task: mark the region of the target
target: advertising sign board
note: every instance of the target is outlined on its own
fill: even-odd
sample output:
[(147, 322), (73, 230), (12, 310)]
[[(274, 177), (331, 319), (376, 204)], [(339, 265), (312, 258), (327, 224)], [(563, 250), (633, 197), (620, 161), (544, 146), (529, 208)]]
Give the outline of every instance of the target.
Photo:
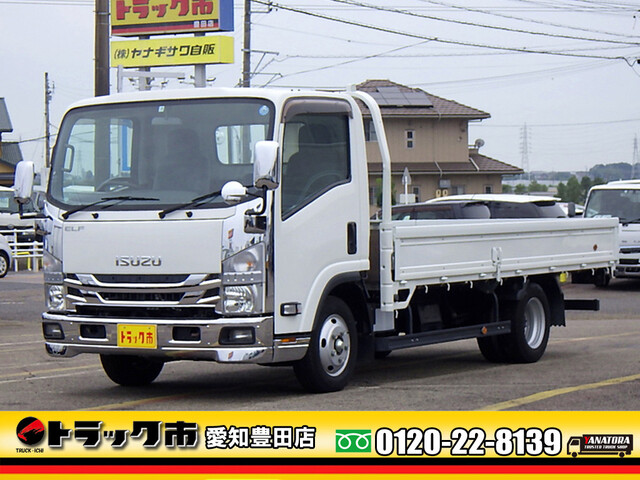
[(115, 36), (133, 36), (175, 33), (190, 33), (216, 31), (233, 31), (234, 26), (233, 13), (233, 0), (111, 0), (111, 34)]
[(111, 43), (111, 66), (136, 67), (169, 66), (208, 64), (233, 63), (234, 59), (233, 37), (217, 35), (215, 36), (189, 37), (175, 37), (141, 40), (116, 41)]

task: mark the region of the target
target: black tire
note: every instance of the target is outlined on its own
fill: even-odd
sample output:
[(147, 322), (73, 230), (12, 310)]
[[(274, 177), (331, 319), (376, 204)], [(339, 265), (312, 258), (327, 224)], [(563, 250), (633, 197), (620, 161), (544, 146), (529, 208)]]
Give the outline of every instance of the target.
[(600, 269), (595, 273), (594, 278), (594, 285), (599, 288), (603, 288), (608, 286), (610, 282), (611, 278), (611, 276), (606, 270), (602, 269)]
[(482, 355), (487, 360), (494, 363), (503, 363), (508, 361), (509, 357), (506, 346), (506, 335), (497, 335), (499, 336), (479, 337), (477, 339), (478, 346)]
[(5, 277), (7, 274), (9, 270), (10, 266), (10, 259), (8, 255), (4, 252), (0, 252), (0, 278)]
[(315, 393), (322, 393), (342, 390), (348, 383), (353, 373), (357, 356), (357, 330), (353, 314), (347, 304), (337, 297), (329, 296), (319, 310), (316, 316), (310, 345), (305, 357), (294, 364), (294, 371), (299, 381), (306, 390)]
[(392, 351), (390, 350), (386, 350), (382, 351), (376, 351), (374, 354), (374, 358), (377, 359), (381, 360), (386, 358), (390, 355)]
[(541, 286), (535, 283), (528, 283), (522, 296), (518, 301), (505, 305), (503, 310), (504, 318), (511, 320), (511, 333), (505, 336), (505, 349), (509, 361), (516, 363), (532, 363), (538, 361), (544, 353), (548, 342), (550, 326), (550, 310), (547, 297)]
[(153, 360), (143, 357), (123, 355), (107, 355), (101, 354), (100, 357), (103, 368), (108, 377), (114, 382), (123, 386), (143, 386), (152, 383), (158, 376), (162, 370), (164, 365), (162, 361)]

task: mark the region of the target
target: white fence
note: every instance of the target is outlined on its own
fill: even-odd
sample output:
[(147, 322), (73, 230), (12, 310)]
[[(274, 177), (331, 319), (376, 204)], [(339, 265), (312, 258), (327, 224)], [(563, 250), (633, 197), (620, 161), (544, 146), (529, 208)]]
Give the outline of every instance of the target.
[(26, 229), (0, 229), (0, 234), (4, 235), (7, 240), (12, 251), (12, 262), (14, 271), (18, 272), (21, 268), (33, 271), (37, 271), (41, 269), (43, 252), (43, 243), (35, 240), (36, 237), (34, 228)]

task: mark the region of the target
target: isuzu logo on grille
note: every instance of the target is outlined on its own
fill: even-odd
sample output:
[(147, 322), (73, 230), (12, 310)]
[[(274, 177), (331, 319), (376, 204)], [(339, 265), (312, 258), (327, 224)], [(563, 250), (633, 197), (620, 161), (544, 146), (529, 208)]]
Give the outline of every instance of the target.
[(161, 266), (162, 262), (161, 257), (157, 256), (116, 256), (115, 261), (115, 265), (119, 267), (156, 267)]

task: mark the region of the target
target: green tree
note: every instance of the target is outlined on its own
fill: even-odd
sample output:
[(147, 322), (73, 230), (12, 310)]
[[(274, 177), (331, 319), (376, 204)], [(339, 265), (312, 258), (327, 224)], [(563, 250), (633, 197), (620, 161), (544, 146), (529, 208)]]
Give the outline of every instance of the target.
[(566, 187), (566, 194), (564, 199), (562, 200), (567, 202), (582, 203), (584, 199), (583, 191), (582, 186), (576, 177), (572, 175), (567, 182)]
[(527, 193), (527, 187), (523, 184), (519, 184), (515, 186), (514, 193), (519, 194), (523, 194)]
[(560, 182), (557, 186), (557, 195), (562, 201), (566, 201), (566, 197), (567, 193), (566, 190), (566, 186), (564, 183)]
[(506, 184), (502, 184), (502, 193), (513, 193), (513, 187), (510, 185)]
[(529, 184), (528, 188), (528, 192), (547, 192), (548, 190), (548, 186), (543, 184), (538, 183), (535, 179), (534, 181), (533, 181)]

